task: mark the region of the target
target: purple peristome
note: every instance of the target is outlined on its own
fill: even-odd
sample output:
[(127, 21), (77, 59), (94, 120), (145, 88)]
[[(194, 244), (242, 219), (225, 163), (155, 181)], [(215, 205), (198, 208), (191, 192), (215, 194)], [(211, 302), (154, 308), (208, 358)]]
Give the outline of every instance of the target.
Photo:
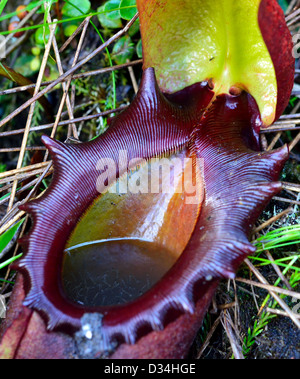
[[(259, 113), (255, 102), (251, 96), (244, 92), (239, 96), (221, 95), (212, 102), (213, 93), (205, 83), (184, 90), (186, 106), (178, 106), (172, 98), (166, 99), (157, 86), (153, 69), (147, 69), (144, 73), (141, 89), (130, 107), (112, 121), (110, 128), (105, 134), (92, 142), (76, 145), (68, 145), (57, 142), (47, 137), (42, 138), (51, 153), (54, 164), (54, 177), (51, 185), (45, 196), (22, 207), (33, 216), (32, 232), (22, 240), (26, 253), (19, 266), (26, 279), (27, 294), (24, 304), (45, 316), (49, 330), (59, 329), (71, 333), (80, 329), (82, 316), (87, 313), (99, 313), (103, 315), (101, 330), (107, 349), (114, 342), (132, 345), (142, 338), (165, 328), (183, 317), (193, 313), (209, 289), (222, 278), (234, 278), (234, 274), (244, 258), (255, 251), (248, 238), (256, 219), (272, 197), (281, 190), (281, 184), (276, 182), (288, 156), (288, 149), (284, 147), (273, 152), (260, 152), (258, 139)], [(178, 152), (186, 149), (204, 161), (205, 197), (195, 229), (181, 257), (159, 283), (141, 297), (131, 303), (116, 307), (85, 308), (67, 301), (62, 291), (60, 276), (63, 254), (66, 244), (79, 219), (98, 195), (95, 184), (99, 173), (95, 168), (99, 159), (110, 157), (118, 164), (118, 151), (127, 150), (130, 158), (139, 157), (146, 159), (168, 153)]]

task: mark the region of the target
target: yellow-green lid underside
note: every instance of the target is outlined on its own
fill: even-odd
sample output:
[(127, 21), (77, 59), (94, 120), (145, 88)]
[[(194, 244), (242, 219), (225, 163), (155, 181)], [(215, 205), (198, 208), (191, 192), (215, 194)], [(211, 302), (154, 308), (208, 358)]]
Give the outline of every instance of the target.
[(214, 90), (216, 94), (229, 93), (232, 86), (244, 89), (254, 97), (259, 107), (263, 122), (266, 126), (272, 124), (275, 117), (277, 102), (277, 83), (274, 66), (260, 30), (258, 20), (258, 13), (261, 0), (158, 0), (137, 0), (140, 13), (143, 42), (144, 60), (144, 68), (155, 67), (159, 86), (164, 92), (173, 93), (196, 83), (211, 79), (215, 86)]

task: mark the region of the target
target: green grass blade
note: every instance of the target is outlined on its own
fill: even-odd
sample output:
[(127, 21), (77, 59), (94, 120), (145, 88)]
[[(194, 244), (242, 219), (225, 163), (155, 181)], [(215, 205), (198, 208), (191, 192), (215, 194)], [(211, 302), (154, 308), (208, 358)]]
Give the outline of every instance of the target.
[(18, 255), (9, 259), (4, 262), (0, 264), (0, 270), (6, 267), (17, 260), (23, 256), (22, 252), (21, 254)]
[(9, 0), (1, 0), (0, 5), (0, 16), (2, 14), (5, 7), (8, 1)]
[[(113, 71), (111, 72), (113, 91), (113, 102), (112, 109), (115, 109), (116, 107), (116, 81), (115, 72)], [(93, 22), (94, 21), (90, 21), (91, 24), (95, 30), (99, 37), (102, 43), (104, 43), (105, 42), (100, 32), (96, 26)], [(112, 68), (113, 65), (110, 52), (109, 51), (107, 47), (106, 50), (105, 48), (106, 52), (109, 62), (109, 64)], [(83, 13), (76, 5), (71, 2), (67, 1), (65, 2), (71, 5), (80, 12)]]
[[(0, 62), (0, 76), (2, 76), (12, 81), (20, 86), (24, 86), (33, 84), (32, 81), (17, 72), (16, 71)], [(47, 114), (51, 117), (53, 114), (53, 108), (45, 96), (43, 96), (38, 100), (45, 110)], [(32, 96), (34, 93), (34, 89), (31, 88), (27, 90)]]
[[(57, 24), (70, 23), (68, 22), (79, 21), (84, 19), (87, 17), (91, 17), (96, 16), (100, 14), (104, 14), (108, 12), (102, 11), (100, 12), (92, 12), (87, 14), (83, 14), (80, 16), (69, 18), (64, 19), (60, 20), (55, 20), (57, 21), (48, 24), (48, 23), (39, 24), (37, 25), (33, 25), (21, 28), (11, 31), (4, 31), (0, 32), (0, 35), (8, 35), (14, 33), (38, 29), (47, 26)], [(5, 16), (1, 17), (0, 17), (0, 21), (2, 20), (1, 19), (12, 18), (10, 17), (16, 14), (16, 12), (15, 12)], [(119, 8), (115, 10), (119, 10), (121, 8)], [(111, 13), (114, 10), (110, 10)]]
[[(25, 9), (30, 12), (32, 10), (36, 7), (41, 5), (46, 1), (42, 0), (39, 0), (41, 1), (33, 1), (28, 5), (27, 5)], [(8, 14), (4, 15), (0, 17), (0, 22), (11, 18), (17, 15), (16, 11)], [(2, 2), (3, 0), (1, 2), (1, 6), (2, 4)], [(54, 0), (55, 2), (58, 0)], [(8, 1), (6, 0), (5, 0), (6, 2)]]
[(19, 228), (22, 224), (24, 222), (25, 218), (21, 220), (16, 224), (0, 236), (0, 255), (6, 247), (12, 240), (17, 232)]

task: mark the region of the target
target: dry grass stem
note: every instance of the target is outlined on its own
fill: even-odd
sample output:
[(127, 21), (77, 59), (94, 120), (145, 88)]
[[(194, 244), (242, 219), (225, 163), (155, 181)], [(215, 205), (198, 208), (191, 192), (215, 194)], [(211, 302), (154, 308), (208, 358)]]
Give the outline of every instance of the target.
[[(18, 147), (14, 148), (0, 148), (0, 153), (8, 153), (19, 152), (23, 149), (21, 148), (17, 148)], [(41, 146), (33, 146), (29, 147), (27, 147), (26, 146), (25, 151), (45, 151), (46, 149), (45, 147)]]
[[(16, 191), (16, 195), (17, 195), (27, 190), (37, 183), (39, 180), (39, 178), (37, 178), (31, 181), (27, 184), (23, 186), (19, 189)], [(5, 198), (1, 200), (0, 201), (0, 205), (7, 203), (8, 200), (9, 202), (9, 199)]]
[(296, 205), (300, 205), (300, 202), (298, 201), (287, 199), (282, 197), (274, 196), (273, 199), (278, 201), (292, 204)]
[(262, 224), (254, 230), (254, 233), (258, 233), (269, 226), (283, 217), (287, 215), (293, 211), (293, 209), (291, 208), (287, 208), (289, 209), (285, 210), (282, 212), (271, 218)]
[(137, 94), (139, 89), (137, 81), (133, 70), (132, 66), (128, 66), (128, 70), (130, 75), (131, 80), (135, 94)]
[(282, 132), (280, 132), (276, 133), (276, 134), (269, 146), (267, 147), (267, 151), (269, 151), (273, 150), (276, 144), (281, 137), (282, 136)]
[[(18, 27), (20, 29), (24, 27), (33, 16), (34, 16), (41, 6), (40, 4), (33, 9), (19, 22)], [(13, 39), (14, 35), (12, 32), (11, 34), (7, 34), (9, 35), (0, 43), (0, 50), (4, 47), (8, 46), (8, 42), (12, 39)], [(6, 50), (6, 54), (7, 56), (12, 52)]]
[[(84, 72), (85, 73), (75, 74), (72, 76), (72, 80), (75, 80), (88, 77), (95, 76), (116, 71), (130, 67), (142, 64), (144, 60), (140, 59), (138, 60), (137, 60), (126, 63), (119, 65), (112, 66)], [(35, 88), (36, 84), (31, 84), (25, 86), (15, 87), (11, 89), (1, 90), (0, 92), (0, 96), (5, 95), (14, 94), (19, 92), (23, 92), (29, 89)], [(50, 80), (52, 81), (43, 82), (40, 87), (46, 87), (55, 82), (55, 80)], [(62, 81), (63, 84), (65, 82), (69, 79), (67, 78)]]
[(230, 303), (222, 304), (217, 306), (218, 309), (221, 310), (230, 309), (234, 307), (236, 307), (237, 303), (236, 305), (236, 302), (232, 302)]
[(292, 151), (300, 141), (300, 132), (293, 140), (289, 145), (289, 150)]
[(0, 235), (1, 235), (6, 231), (18, 221), (25, 215), (25, 212), (21, 211), (20, 211), (11, 219), (0, 228)]
[[(266, 250), (266, 255), (269, 260), (270, 261), (272, 266), (274, 270), (277, 274), (278, 276), (285, 285), (291, 292), (292, 290), (292, 288), (288, 281), (283, 274), (280, 269), (278, 265), (277, 266), (272, 256), (268, 250)], [(299, 295), (300, 297), (300, 294)]]
[[(300, 321), (296, 318), (295, 318), (293, 313), (284, 301), (277, 294), (274, 290), (269, 290), (270, 294), (281, 307), (284, 311), (288, 313), (291, 319), (300, 330)], [(261, 283), (265, 285), (269, 285), (269, 284), (263, 276), (253, 265), (249, 260), (250, 259), (246, 259), (245, 262)]]
[[(9, 180), (14, 182), (19, 180), (22, 179), (28, 179), (28, 178), (33, 176), (38, 175), (44, 172), (44, 168), (40, 169), (39, 169), (24, 173), (17, 174), (9, 179)], [(0, 179), (0, 184), (7, 183), (7, 179)]]
[[(26, 216), (24, 221), (22, 227), (19, 237), (22, 238), (25, 232), (27, 226), (28, 218), (30, 217)], [(15, 257), (17, 254), (19, 248), (19, 244), (17, 243), (14, 249), (14, 251), (12, 256)], [(11, 270), (11, 266), (9, 266), (6, 273), (4, 280), (7, 280), (9, 277)], [(0, 291), (0, 293), (3, 293), (3, 287), (5, 286), (5, 282), (4, 282)], [(15, 276), (16, 274), (12, 275)]]
[(246, 279), (239, 277), (235, 279), (237, 282), (241, 282), (252, 286), (264, 289), (270, 292), (275, 292), (281, 294), (299, 299), (300, 299), (300, 294), (294, 291), (285, 289), (267, 284), (260, 283), (255, 281)]
[[(284, 311), (280, 310), (267, 307), (266, 310), (269, 313), (274, 314), (280, 316), (288, 317), (288, 318), (290, 317), (288, 313)], [(295, 318), (300, 320), (300, 314), (295, 313), (293, 312)]]
[(291, 1), (287, 9), (286, 14), (287, 15), (291, 14), (292, 11), (296, 5), (298, 0), (291, 0)]
[(228, 311), (229, 310), (223, 310), (221, 314), (221, 322), (225, 330), (229, 340), (232, 350), (235, 359), (241, 360), (245, 359), (243, 354), (243, 350), (239, 339), (239, 333), (234, 324)]
[[(67, 86), (65, 82), (62, 82), (62, 86), (63, 90), (66, 95), (66, 101), (67, 109), (70, 121), (71, 120), (75, 119), (74, 118), (73, 110), (69, 95)], [(59, 71), (59, 74), (62, 75), (64, 73), (60, 56), (55, 36), (54, 35), (53, 44), (53, 49), (55, 54), (57, 66)], [(73, 128), (73, 133), (77, 135), (77, 139), (79, 137), (76, 133), (76, 127), (74, 123), (71, 123), (71, 128)], [(59, 114), (60, 110), (58, 111), (57, 117), (58, 123), (61, 116), (61, 114)], [(53, 127), (57, 127), (58, 126), (54, 124)], [(49, 20), (50, 18), (50, 14), (49, 16)]]
[[(122, 111), (128, 107), (126, 106), (121, 106), (121, 107), (111, 110), (109, 110), (91, 115), (81, 117), (72, 119), (73, 124), (74, 123), (80, 123), (107, 116), (113, 113), (118, 113)], [(43, 125), (39, 126), (30, 128), (30, 132), (36, 132), (45, 130), (53, 128), (54, 124), (55, 123), (51, 123)], [(14, 135), (22, 134), (23, 133), (25, 129), (17, 129), (19, 130), (14, 130), (0, 133), (0, 137), (6, 137)], [(58, 126), (68, 126), (70, 122), (70, 120), (63, 120), (58, 123)]]
[(28, 202), (35, 194), (38, 188), (38, 187), (42, 181), (43, 181), (45, 177), (53, 171), (52, 163), (49, 163), (48, 165), (42, 174), (38, 179), (36, 184), (35, 184), (33, 188), (27, 196), (24, 201), (24, 202)]
[(220, 315), (215, 321), (206, 337), (206, 338), (199, 351), (198, 352), (196, 359), (200, 359), (204, 351), (205, 351), (209, 344), (211, 339), (215, 332), (217, 328), (220, 323), (221, 319)]
[[(49, 25), (50, 31), (50, 36), (45, 48), (45, 52), (42, 61), (33, 97), (37, 94), (40, 88), (40, 85), (42, 82), (48, 59), (56, 27), (55, 23), (54, 25)], [(20, 169), (22, 166), (24, 157), (31, 124), (32, 122), (34, 109), (35, 107), (35, 102), (32, 102), (30, 106), (29, 113), (27, 119), (20, 152), (17, 165), (17, 169)], [(9, 210), (11, 209), (14, 201), (18, 182), (15, 181), (12, 188), (8, 209)]]
[[(295, 17), (296, 19), (299, 14), (300, 16), (300, 9), (296, 10), (290, 14), (286, 17), (286, 22), (292, 21), (295, 20)], [(293, 2), (292, 5), (293, 3), (292, 9), (294, 5), (295, 7), (296, 2), (294, 0)]]
[(299, 184), (284, 182), (282, 182), (283, 188), (288, 190), (296, 192), (300, 192), (300, 186)]
[[(85, 26), (86, 28), (86, 23), (87, 19), (85, 19), (73, 33), (61, 47), (59, 50), (59, 53), (62, 53), (70, 44), (82, 30)], [(91, 18), (89, 16), (88, 21), (89, 24)]]
[(262, 129), (260, 133), (263, 135), (266, 134), (275, 133), (273, 132), (279, 133), (277, 132), (294, 131), (299, 131), (300, 129), (300, 127), (295, 124), (291, 124), (290, 122), (286, 124), (285, 123), (281, 123), (276, 125), (275, 124), (271, 127), (267, 129)]
[[(64, 89), (62, 98), (59, 107), (54, 125), (51, 134), (51, 138), (54, 138), (56, 133), (57, 129), (66, 100), (69, 106), (69, 109), (71, 109), (71, 103), (68, 94), (71, 82), (72, 76), (70, 76), (65, 84), (63, 82), (63, 89)], [(84, 20), (83, 25), (81, 36), (75, 54), (72, 64), (71, 68), (74, 68), (78, 61), (79, 55), (81, 51), (84, 40), (88, 26), (90, 21), (90, 16)], [(78, 139), (78, 135), (75, 124), (72, 122), (73, 128), (73, 136)], [(73, 113), (71, 110), (69, 115), (71, 120), (73, 119)], [(46, 153), (44, 159), (46, 161), (48, 157), (48, 153)], [(63, 74), (62, 67), (60, 71), (61, 77)], [(56, 53), (56, 57), (60, 57), (58, 51)], [(57, 59), (60, 61), (60, 58)]]
[(1, 179), (13, 176), (14, 175), (22, 173), (27, 172), (41, 168), (47, 167), (50, 162), (53, 162), (51, 161), (47, 161), (49, 162), (44, 162), (32, 165), (27, 166), (22, 168), (15, 169), (10, 171), (5, 171), (7, 172), (0, 173), (0, 179)]
[(129, 21), (125, 27), (92, 52), (78, 63), (72, 68), (71, 68), (57, 79), (54, 81), (41, 91), (39, 92), (21, 106), (13, 111), (10, 115), (4, 118), (0, 123), (0, 128), (7, 123), (38, 100), (47, 93), (59, 84), (65, 80), (71, 75), (101, 52), (127, 32), (131, 26), (136, 20), (138, 18), (138, 14), (136, 14), (131, 21)]

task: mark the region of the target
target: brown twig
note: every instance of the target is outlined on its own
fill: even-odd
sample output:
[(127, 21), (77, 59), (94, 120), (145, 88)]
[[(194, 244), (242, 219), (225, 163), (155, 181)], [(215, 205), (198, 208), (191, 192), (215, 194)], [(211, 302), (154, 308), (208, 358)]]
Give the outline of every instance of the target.
[[(31, 19), (41, 6), (41, 4), (40, 4), (33, 9), (19, 22), (18, 27), (20, 29), (25, 26), (30, 19)], [(0, 43), (0, 51), (4, 46), (8, 46), (8, 42), (15, 36), (13, 35), (15, 34), (11, 33)], [(12, 49), (10, 47), (10, 50), (6, 50), (6, 55), (8, 55), (11, 53)]]
[(269, 284), (265, 284), (242, 278), (238, 277), (239, 278), (234, 279), (238, 282), (244, 283), (249, 285), (264, 289), (270, 292), (275, 292), (281, 294), (299, 299), (300, 299), (300, 294), (296, 292), (291, 290), (287, 290), (282, 288), (273, 286)]
[[(87, 77), (95, 76), (127, 68), (133, 66), (138, 65), (143, 63), (143, 59), (141, 59), (129, 62), (119, 65), (112, 66), (99, 69), (90, 71), (87, 71), (83, 73), (75, 74), (72, 76), (72, 80), (75, 80)], [(36, 84), (29, 84), (31, 85), (22, 86), (4, 90), (0, 91), (0, 96), (14, 94), (16, 93), (25, 91), (29, 89), (35, 88)], [(55, 82), (55, 80), (50, 80), (52, 81), (43, 82), (40, 87), (45, 87)], [(62, 81), (63, 84), (65, 82), (69, 79), (67, 78)]]
[[(21, 151), (21, 148), (17, 148), (18, 147), (14, 148), (0, 148), (0, 153), (4, 153), (19, 152)], [(34, 146), (30, 147), (26, 147), (25, 150), (26, 151), (45, 151), (46, 149), (45, 147), (41, 146)]]
[[(266, 310), (269, 313), (271, 313), (279, 316), (290, 317), (288, 313), (284, 311), (277, 309), (275, 309), (267, 307)], [(295, 318), (300, 320), (300, 314), (295, 313), (293, 312)]]
[[(62, 46), (59, 50), (59, 53), (62, 53), (76, 37), (82, 30), (85, 26), (86, 28), (86, 21), (87, 19), (85, 19), (73, 33)], [(91, 17), (88, 17), (88, 23), (90, 22)]]
[[(56, 27), (55, 23), (54, 25), (49, 25), (50, 30), (50, 34), (49, 39), (46, 45), (45, 51), (41, 65), (33, 98), (36, 96), (39, 90), (44, 74), (50, 51)], [(30, 105), (29, 113), (28, 115), (24, 133), (20, 152), (17, 165), (17, 169), (20, 169), (22, 166), (26, 147), (29, 134), (30, 127), (32, 122), (35, 105), (35, 100)], [(11, 209), (13, 204), (17, 187), (17, 181), (15, 181), (12, 188), (8, 209), (9, 210)]]
[[(71, 108), (70, 98), (69, 100), (68, 92), (70, 87), (72, 76), (70, 76), (67, 81), (67, 82), (63, 84), (63, 88), (64, 90), (62, 98), (59, 107), (54, 125), (53, 126), (51, 134), (51, 138), (55, 137), (56, 132), (60, 119), (66, 100), (68, 99), (68, 103)], [(75, 54), (72, 64), (71, 68), (75, 67), (78, 61), (79, 55), (81, 51), (83, 43), (89, 23), (91, 17), (87, 17), (84, 21), (84, 23), (81, 35)], [(76, 129), (75, 124), (73, 124), (74, 126), (73, 130), (74, 134), (74, 137), (78, 139), (78, 134)], [(44, 159), (44, 161), (46, 161), (48, 157), (48, 153), (46, 153)], [(61, 69), (61, 75), (63, 75), (63, 71)], [(57, 51), (57, 56), (59, 56), (59, 54)], [(70, 118), (73, 119), (72, 115)]]
[(34, 195), (35, 194), (37, 189), (40, 184), (44, 179), (51, 171), (52, 167), (52, 162), (48, 163), (48, 165), (40, 177), (39, 177), (37, 182), (24, 200), (24, 202), (28, 202)]
[[(278, 265), (277, 266), (272, 256), (268, 250), (266, 250), (266, 253), (267, 257), (271, 263), (272, 266), (274, 270), (277, 274), (278, 276), (289, 290), (292, 291), (292, 288), (290, 284), (281, 271)], [(300, 299), (300, 294), (299, 297)]]
[[(281, 308), (289, 314), (290, 319), (294, 322), (296, 326), (300, 329), (300, 321), (296, 318), (295, 317), (293, 313), (289, 308), (285, 302), (280, 298), (274, 290), (270, 290), (269, 292), (270, 294), (281, 307)], [(269, 285), (269, 284), (266, 280), (261, 274), (253, 265), (249, 260), (250, 259), (246, 259), (245, 262), (251, 270), (261, 283), (265, 285)]]
[(289, 150), (292, 151), (300, 141), (300, 132), (293, 140), (289, 145)]
[[(38, 182), (39, 178), (37, 178), (33, 180), (16, 191), (16, 195), (17, 195), (25, 191), (30, 188)], [(5, 198), (1, 200), (0, 201), (0, 205), (4, 204), (10, 199)]]
[(295, 7), (298, 0), (291, 0), (291, 1), (286, 11), (286, 15), (292, 14), (291, 13), (292, 11), (294, 7)]
[(289, 190), (297, 192), (300, 192), (300, 186), (299, 184), (284, 182), (282, 182), (283, 188)]
[(293, 124), (290, 123), (285, 126), (282, 126), (285, 124), (276, 125), (274, 124), (271, 128), (267, 129), (263, 129), (259, 132), (262, 134), (275, 133), (273, 132), (279, 133), (277, 132), (294, 131), (299, 131), (300, 129), (300, 127), (298, 127), (294, 124)]
[[(79, 123), (89, 121), (98, 118), (107, 116), (113, 113), (118, 113), (122, 111), (128, 107), (126, 106), (121, 106), (121, 107), (111, 110), (109, 110), (91, 115), (89, 115), (73, 119), (72, 120), (73, 123)], [(45, 130), (53, 128), (54, 123), (49, 123), (51, 124), (47, 124), (35, 127), (30, 128), (30, 132), (36, 132)], [(25, 130), (26, 129), (17, 129), (19, 130), (15, 130), (4, 132), (0, 132), (0, 137), (6, 137), (14, 135), (22, 134)], [(71, 120), (63, 120), (58, 123), (58, 126), (65, 126), (69, 125), (70, 121)]]
[[(63, 69), (59, 52), (56, 39), (54, 35), (53, 42), (53, 49), (55, 54), (57, 66), (59, 71), (60, 76), (61, 74), (62, 76), (64, 72)], [(72, 106), (68, 92), (67, 86), (65, 82), (62, 82), (62, 84), (63, 90), (66, 95), (66, 101), (67, 109), (70, 120), (74, 119), (74, 116)], [(74, 123), (72, 123), (71, 126), (73, 130), (73, 134), (78, 136), (76, 133), (76, 127)], [(60, 119), (59, 111), (57, 115), (58, 120)], [(49, 21), (51, 24), (51, 19), (49, 14)]]
[(18, 221), (25, 215), (25, 212), (21, 211), (20, 211), (11, 219), (3, 225), (0, 229), (0, 235), (1, 235), (12, 226)]
[(204, 351), (205, 351), (208, 346), (211, 339), (217, 328), (220, 323), (221, 319), (220, 315), (215, 321), (210, 330), (206, 338), (199, 351), (198, 352), (196, 359), (200, 359)]
[[(292, 21), (294, 19), (299, 15), (300, 15), (300, 9), (299, 9), (295, 11), (290, 14), (286, 17), (286, 22)], [(294, 3), (295, 5), (295, 0)]]
[(276, 133), (276, 134), (272, 141), (269, 145), (267, 149), (267, 151), (269, 151), (273, 150), (273, 149), (278, 141), (281, 137), (282, 136), (282, 132), (280, 132)]
[(239, 341), (236, 330), (232, 321), (229, 313), (228, 310), (224, 310), (221, 314), (221, 321), (224, 328), (228, 337), (232, 350), (233, 354), (235, 358), (241, 360), (245, 359), (243, 353), (242, 347)]
[(14, 176), (9, 178), (1, 179), (0, 180), (0, 184), (7, 183), (8, 181), (12, 181), (14, 182), (24, 178), (26, 179), (33, 176), (41, 174), (44, 170), (44, 168), (40, 169), (39, 169), (32, 171), (28, 172), (19, 174), (17, 174)]
[[(131, 80), (132, 84), (135, 94), (139, 93), (138, 92), (138, 83), (137, 83), (133, 68), (131, 67), (133, 66), (128, 66), (128, 70)], [(129, 63), (128, 61), (127, 63)]]
[(276, 196), (274, 196), (273, 199), (278, 201), (292, 204), (296, 205), (300, 205), (300, 202), (298, 201), (288, 199)]
[(1, 173), (0, 174), (0, 179), (6, 178), (14, 175), (22, 173), (27, 172), (38, 169), (43, 167), (43, 168), (47, 166), (50, 162), (50, 161), (48, 162), (44, 162), (32, 165), (27, 166), (22, 168), (12, 170)]
[(284, 216), (292, 212), (292, 208), (288, 208), (290, 209), (285, 210), (282, 212), (271, 218), (262, 224), (254, 230), (254, 233), (258, 233), (267, 227), (280, 219)]

